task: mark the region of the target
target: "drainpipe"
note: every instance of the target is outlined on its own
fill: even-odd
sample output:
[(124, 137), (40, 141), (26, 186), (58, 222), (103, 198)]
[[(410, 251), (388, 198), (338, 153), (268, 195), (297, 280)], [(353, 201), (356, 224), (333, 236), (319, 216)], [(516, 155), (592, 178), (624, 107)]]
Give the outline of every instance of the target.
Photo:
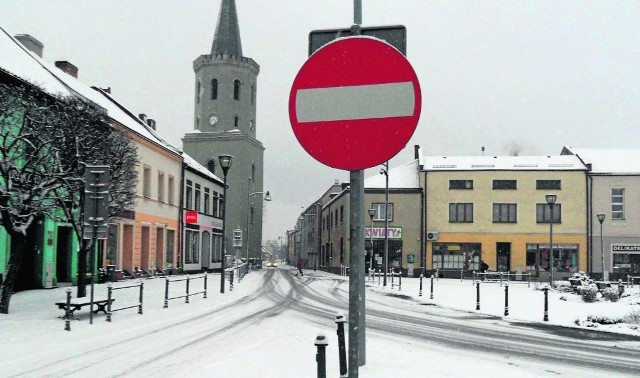
[(177, 256), (178, 260), (178, 268), (184, 269), (183, 249), (184, 233), (184, 222), (183, 218), (184, 200), (185, 169), (186, 163), (184, 161), (181, 165), (180, 181), (180, 194), (178, 210), (178, 217), (179, 223), (178, 228), (179, 232), (178, 241), (179, 239), (178, 248), (178, 252)]

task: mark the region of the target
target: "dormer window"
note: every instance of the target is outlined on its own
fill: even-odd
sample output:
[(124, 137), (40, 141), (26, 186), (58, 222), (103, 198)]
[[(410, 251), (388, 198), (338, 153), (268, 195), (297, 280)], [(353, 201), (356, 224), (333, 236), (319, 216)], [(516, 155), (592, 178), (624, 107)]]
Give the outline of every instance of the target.
[(236, 80), (238, 79), (234, 80), (234, 90), (233, 97), (234, 95), (234, 100), (240, 100), (240, 80)]

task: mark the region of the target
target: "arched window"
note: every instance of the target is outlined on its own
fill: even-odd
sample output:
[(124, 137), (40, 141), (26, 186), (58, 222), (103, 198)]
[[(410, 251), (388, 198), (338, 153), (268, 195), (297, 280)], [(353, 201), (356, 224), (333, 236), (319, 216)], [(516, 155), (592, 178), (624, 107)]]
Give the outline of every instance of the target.
[(207, 167), (210, 172), (214, 174), (215, 174), (216, 163), (215, 160), (212, 159), (207, 162)]
[(218, 96), (218, 80), (216, 79), (212, 79), (211, 82), (211, 100), (216, 100)]
[(254, 183), (255, 182), (255, 178), (256, 170), (255, 164), (252, 164), (251, 173), (251, 179)]
[(239, 118), (240, 117), (236, 116), (234, 118), (234, 127), (237, 128), (239, 127)]
[(240, 100), (240, 80), (236, 80), (238, 79), (234, 80), (234, 92), (233, 97), (234, 95), (234, 100)]
[(200, 80), (198, 80), (196, 88), (196, 102), (199, 103), (200, 103), (201, 84)]

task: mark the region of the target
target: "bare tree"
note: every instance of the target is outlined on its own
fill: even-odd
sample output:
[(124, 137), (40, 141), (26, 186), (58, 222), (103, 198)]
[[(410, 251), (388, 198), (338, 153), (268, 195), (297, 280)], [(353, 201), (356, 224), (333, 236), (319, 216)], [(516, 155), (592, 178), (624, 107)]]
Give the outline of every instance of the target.
[(59, 99), (65, 110), (59, 126), (64, 130), (65, 138), (64, 152), (60, 156), (60, 164), (68, 174), (63, 181), (63, 185), (56, 190), (56, 200), (66, 219), (73, 228), (78, 239), (79, 250), (77, 275), (77, 297), (86, 297), (86, 281), (87, 265), (91, 251), (95, 252), (92, 239), (85, 239), (83, 213), (77, 210), (84, 208), (84, 168), (88, 165), (106, 165), (110, 167), (109, 205), (110, 215), (115, 216), (123, 210), (133, 210), (135, 203), (135, 189), (137, 182), (137, 170), (138, 160), (136, 148), (132, 140), (110, 125), (110, 120), (104, 110), (96, 105), (79, 98), (70, 97)]
[(78, 296), (86, 295), (86, 283), (87, 253), (93, 248), (91, 240), (83, 239), (82, 214), (84, 183), (84, 167), (88, 164), (110, 165), (110, 210), (115, 213), (121, 210), (131, 210), (134, 205), (138, 161), (135, 146), (131, 140), (113, 128), (105, 111), (94, 104), (79, 98), (49, 96), (35, 86), (0, 84), (0, 222), (12, 239), (12, 247), (5, 279), (0, 290), (0, 313), (8, 313), (10, 300), (21, 262), (26, 253), (36, 253), (28, 244), (27, 235), (33, 220), (43, 217), (67, 221), (74, 229), (80, 245), (78, 260)]
[(2, 225), (12, 240), (12, 249), (7, 266), (6, 277), (0, 289), (0, 313), (8, 313), (10, 300), (20, 265), (25, 254), (35, 252), (28, 249), (27, 236), (29, 228), (36, 218), (51, 215), (55, 209), (54, 193), (61, 185), (65, 172), (58, 164), (59, 147), (65, 137), (54, 125), (60, 110), (59, 106), (40, 91), (30, 86), (0, 84), (0, 216)]

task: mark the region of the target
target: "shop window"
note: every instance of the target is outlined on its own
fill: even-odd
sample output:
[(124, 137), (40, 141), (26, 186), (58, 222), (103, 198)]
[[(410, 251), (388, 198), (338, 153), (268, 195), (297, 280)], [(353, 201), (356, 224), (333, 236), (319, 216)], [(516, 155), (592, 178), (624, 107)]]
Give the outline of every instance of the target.
[(199, 263), (199, 231), (187, 230), (185, 232), (185, 263)]
[[(553, 259), (554, 271), (559, 272), (578, 272), (578, 246), (574, 244), (554, 244), (553, 255)], [(526, 267), (528, 272), (535, 274), (542, 272), (548, 272), (550, 268), (550, 255), (549, 244), (527, 244)]]
[(624, 203), (624, 198), (625, 188), (612, 188), (611, 193), (611, 220), (625, 220)]
[(481, 243), (433, 243), (432, 265), (433, 269), (439, 269), (466, 270), (468, 271), (479, 270), (479, 266), (481, 257)]
[[(536, 204), (536, 223), (550, 223), (551, 211), (549, 204), (545, 203)], [(561, 204), (554, 203), (556, 204), (550, 205), (553, 206), (553, 223), (561, 223), (561, 212), (562, 214)]]
[(166, 263), (165, 267), (168, 268), (173, 268), (174, 249), (175, 235), (175, 231), (173, 230), (167, 230), (166, 233), (166, 250), (165, 259)]
[(493, 223), (517, 223), (517, 204), (497, 203), (493, 203)]
[(473, 180), (449, 180), (449, 189), (473, 189)]
[(473, 223), (473, 203), (449, 203), (449, 223)]
[(640, 254), (617, 253), (613, 253), (613, 273), (638, 274), (640, 273)]

